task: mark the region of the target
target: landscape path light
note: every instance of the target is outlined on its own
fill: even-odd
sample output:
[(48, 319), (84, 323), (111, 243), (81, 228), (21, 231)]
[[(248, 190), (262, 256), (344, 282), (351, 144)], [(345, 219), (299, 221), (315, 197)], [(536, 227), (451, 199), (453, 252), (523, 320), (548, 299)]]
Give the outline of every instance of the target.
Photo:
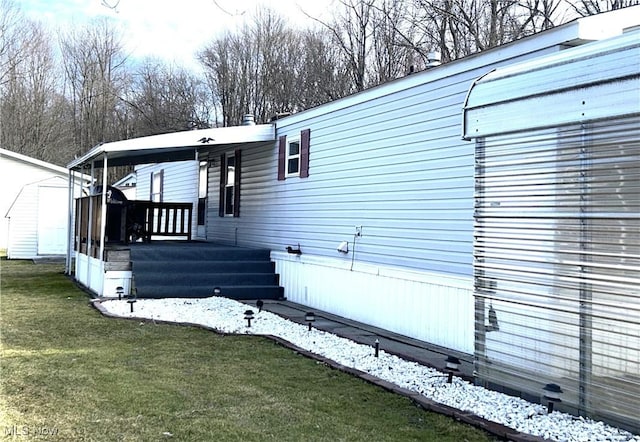
[(379, 356), (380, 343), (378, 339), (376, 339), (374, 345), (375, 350), (374, 355), (377, 359)]
[(247, 320), (247, 327), (251, 327), (251, 320), (255, 319), (254, 318), (254, 314), (253, 310), (246, 310), (244, 314), (244, 319)]
[(313, 312), (307, 312), (305, 315), (305, 320), (308, 324), (308, 331), (311, 331), (312, 329), (312, 323), (315, 322), (315, 313)]
[(124, 288), (122, 286), (118, 286), (117, 288), (116, 286), (116, 293), (118, 297), (118, 300), (121, 300), (124, 293)]
[(214, 287), (213, 292), (213, 296), (220, 297), (222, 293), (222, 291), (220, 287)]
[(461, 364), (460, 360), (456, 357), (449, 355), (446, 360), (446, 369), (448, 373), (447, 383), (451, 384), (452, 382), (454, 373), (458, 373), (459, 372), (459, 368)]
[(548, 413), (552, 413), (554, 409), (554, 404), (562, 402), (560, 396), (563, 392), (560, 386), (554, 383), (548, 383), (543, 388), (544, 395), (543, 397), (547, 402)]
[(134, 304), (137, 300), (135, 295), (131, 295), (127, 301), (128, 304), (129, 302), (130, 308), (130, 312), (133, 313), (134, 311)]

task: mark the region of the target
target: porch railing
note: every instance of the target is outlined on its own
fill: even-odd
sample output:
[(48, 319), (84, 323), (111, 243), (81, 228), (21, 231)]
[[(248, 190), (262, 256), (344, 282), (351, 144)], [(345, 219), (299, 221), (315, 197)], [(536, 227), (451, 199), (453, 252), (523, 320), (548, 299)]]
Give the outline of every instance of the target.
[(192, 236), (192, 221), (193, 203), (135, 201), (130, 201), (128, 211), (133, 210), (135, 221), (140, 220), (144, 220), (143, 229), (141, 237), (145, 240), (151, 240), (151, 236), (170, 237), (182, 237), (187, 240), (191, 240)]
[[(108, 201), (105, 234), (105, 243), (129, 243), (137, 240), (150, 241), (152, 237), (191, 240), (192, 234), (193, 203), (138, 201), (130, 201)], [(74, 245), (75, 250), (92, 257), (98, 258), (101, 240), (101, 222), (102, 216), (101, 195), (94, 195), (76, 199), (76, 211)]]

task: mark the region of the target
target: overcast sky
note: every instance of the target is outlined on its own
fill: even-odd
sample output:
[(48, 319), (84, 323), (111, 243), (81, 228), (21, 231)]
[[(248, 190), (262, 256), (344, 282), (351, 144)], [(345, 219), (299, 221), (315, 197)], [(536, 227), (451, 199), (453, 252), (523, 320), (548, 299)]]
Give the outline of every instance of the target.
[(102, 16), (110, 17), (121, 26), (127, 51), (135, 58), (143, 58), (147, 56), (158, 57), (181, 64), (195, 65), (194, 54), (206, 44), (222, 32), (237, 27), (258, 8), (267, 6), (282, 14), (292, 25), (297, 23), (304, 27), (313, 25), (313, 21), (306, 17), (302, 10), (315, 17), (326, 18), (329, 14), (334, 0), (118, 0), (104, 0), (109, 4), (118, 6), (113, 10), (103, 5), (101, 0), (17, 0), (22, 8), (30, 17), (42, 20), (54, 30), (83, 23), (88, 20)]

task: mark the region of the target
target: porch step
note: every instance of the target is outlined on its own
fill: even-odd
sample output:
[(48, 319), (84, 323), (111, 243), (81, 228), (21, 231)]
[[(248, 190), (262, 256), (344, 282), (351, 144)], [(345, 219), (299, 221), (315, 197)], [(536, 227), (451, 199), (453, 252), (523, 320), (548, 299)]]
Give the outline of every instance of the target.
[(151, 285), (158, 286), (191, 287), (194, 283), (198, 285), (206, 285), (211, 289), (214, 287), (240, 285), (278, 285), (279, 281), (278, 275), (274, 273), (255, 273), (251, 272), (237, 273), (225, 273), (217, 272), (213, 273), (183, 272), (179, 273), (174, 269), (168, 267), (166, 271), (153, 271), (141, 272), (134, 269), (136, 286), (146, 286)]
[(131, 259), (137, 296), (141, 298), (158, 298), (175, 297), (198, 298), (212, 296), (214, 287), (221, 287), (222, 296), (234, 299), (282, 299), (285, 291), (279, 284), (279, 275), (275, 273), (275, 264), (270, 261), (270, 251), (265, 249), (253, 249), (195, 242), (188, 243), (166, 242), (154, 242), (143, 244), (131, 244)]
[[(244, 286), (235, 285), (231, 286), (221, 286), (221, 296), (232, 299), (240, 300), (259, 299), (282, 299), (284, 292), (283, 287), (271, 285), (259, 286), (261, 285), (248, 285)], [(188, 294), (179, 288), (159, 285), (153, 285), (151, 286), (145, 286), (142, 290), (138, 287), (138, 297), (152, 299), (182, 297), (187, 298), (203, 298), (212, 296), (212, 289), (210, 285), (198, 286), (188, 286)]]
[(152, 272), (157, 268), (171, 268), (174, 273), (190, 272), (195, 273), (199, 272), (216, 273), (241, 273), (250, 270), (257, 273), (271, 273), (275, 272), (275, 263), (268, 260), (263, 260), (257, 261), (253, 260), (249, 261), (210, 261), (198, 260), (164, 261), (158, 261), (150, 260), (142, 261), (138, 259), (135, 263), (136, 272)]

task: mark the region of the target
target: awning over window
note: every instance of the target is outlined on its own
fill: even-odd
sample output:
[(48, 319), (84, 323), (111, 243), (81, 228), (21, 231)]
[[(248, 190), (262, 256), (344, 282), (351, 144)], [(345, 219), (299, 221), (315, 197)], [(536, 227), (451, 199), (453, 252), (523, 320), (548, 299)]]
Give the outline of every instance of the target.
[(523, 63), (495, 70), (476, 80), (469, 90), (463, 109), (463, 139), (470, 139), (527, 130), (556, 127), (572, 124), (640, 114), (640, 31), (636, 30), (611, 39), (595, 42)]

